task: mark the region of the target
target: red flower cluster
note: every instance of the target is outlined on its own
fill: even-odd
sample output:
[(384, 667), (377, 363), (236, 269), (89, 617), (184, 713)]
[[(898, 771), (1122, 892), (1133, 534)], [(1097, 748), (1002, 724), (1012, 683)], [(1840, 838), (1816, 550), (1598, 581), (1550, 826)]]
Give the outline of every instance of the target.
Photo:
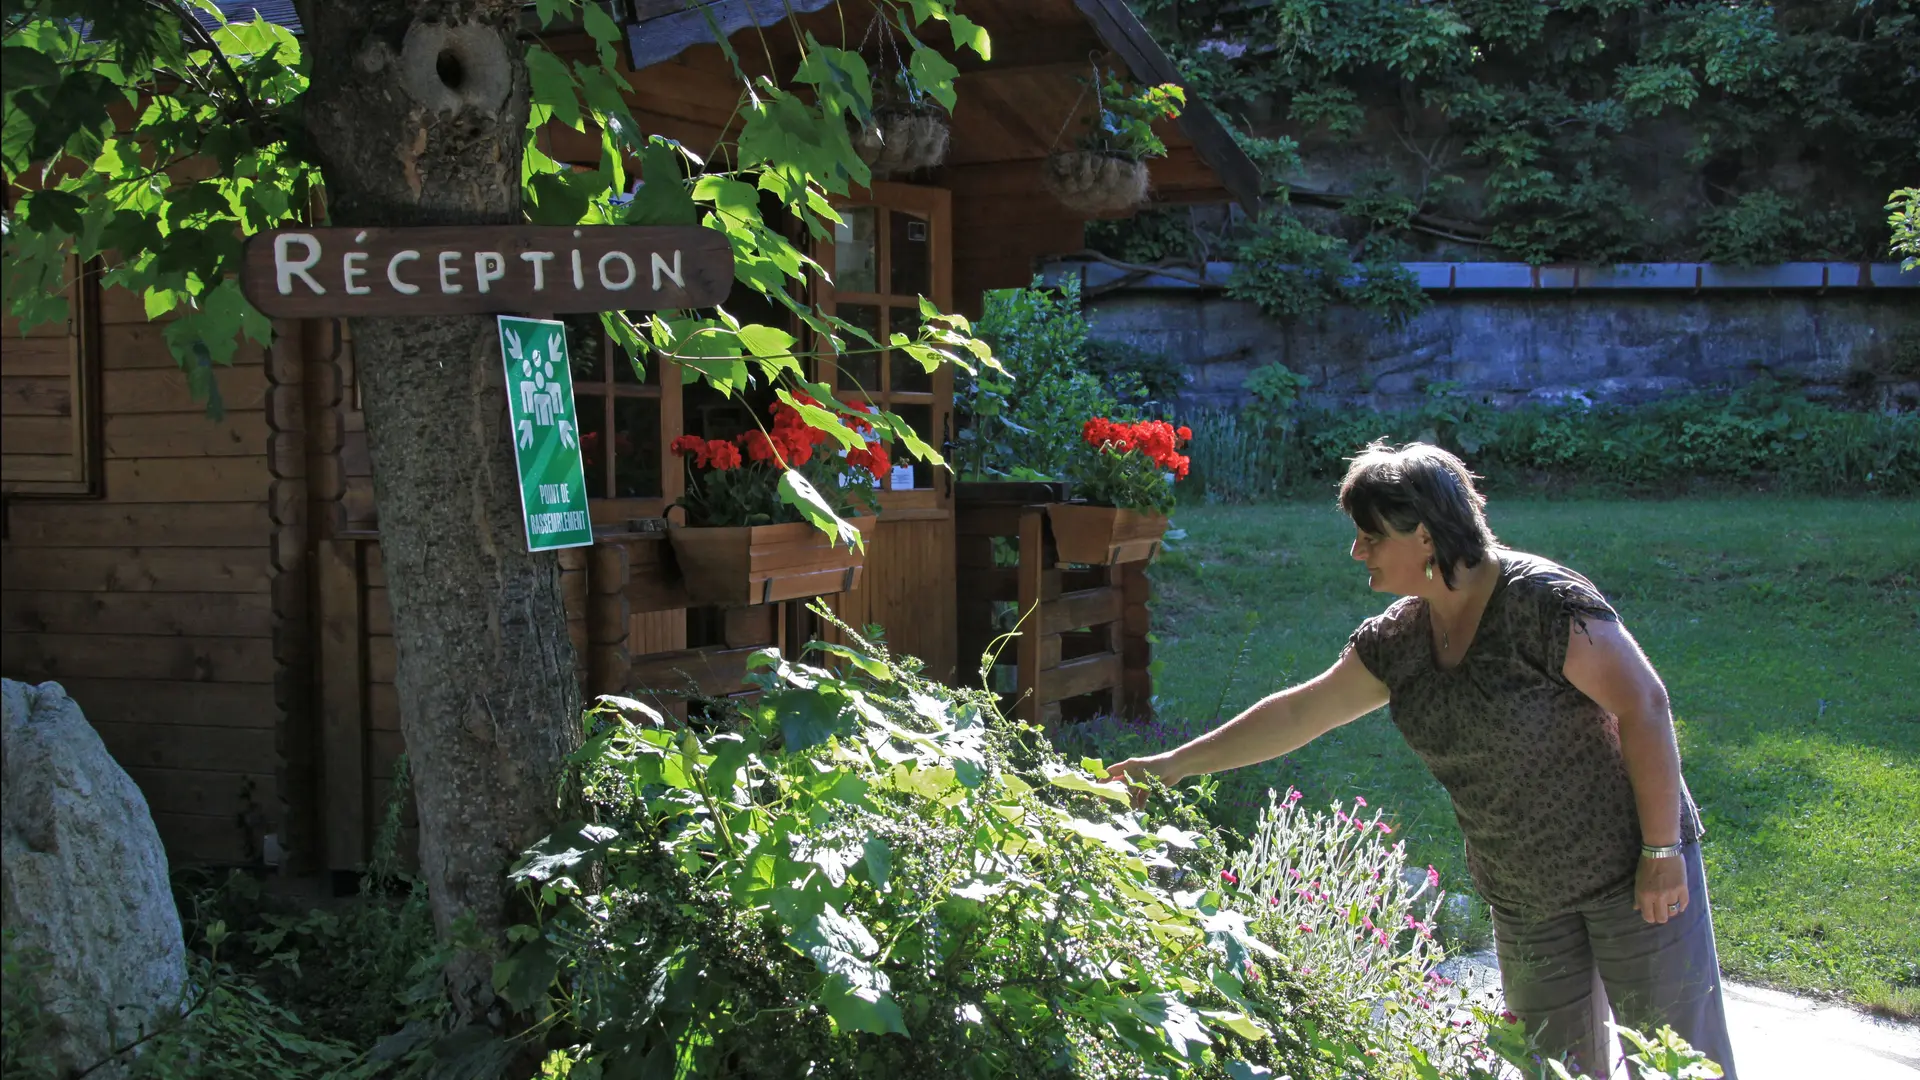
[(866, 469), (876, 477), (881, 477), (890, 472), (891, 468), (889, 453), (885, 444), (878, 442), (868, 442), (864, 449), (849, 450), (845, 457), (848, 463)]
[(670, 445), (671, 452), (682, 457), (692, 457), (697, 467), (726, 471), (739, 468), (742, 463), (741, 451), (731, 442), (724, 440), (706, 440), (696, 435), (679, 436)]
[(1184, 479), (1188, 474), (1190, 459), (1177, 450), (1192, 440), (1192, 432), (1186, 425), (1176, 428), (1165, 421), (1147, 421), (1131, 424), (1118, 423), (1097, 416), (1083, 424), (1083, 440), (1094, 448), (1122, 453), (1138, 450), (1160, 467), (1173, 473), (1176, 479)]

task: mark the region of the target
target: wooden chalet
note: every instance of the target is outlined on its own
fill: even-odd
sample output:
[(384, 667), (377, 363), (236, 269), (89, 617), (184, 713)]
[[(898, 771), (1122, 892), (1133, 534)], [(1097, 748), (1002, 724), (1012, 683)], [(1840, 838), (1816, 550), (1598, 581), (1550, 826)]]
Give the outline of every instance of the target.
[[(8, 318), (0, 360), (4, 416), (4, 640), (0, 674), (63, 683), (143, 790), (176, 863), (281, 864), (299, 873), (362, 865), (401, 743), (395, 663), (353, 344), (340, 320), (282, 323), (273, 349), (247, 348), (215, 377), (226, 412), (216, 421), (189, 394), (186, 380), (139, 300), (77, 273), (69, 322), (23, 336)], [(992, 34), (994, 61), (954, 56), (964, 75), (944, 166), (875, 184), (844, 205), (848, 225), (815, 255), (836, 272), (815, 298), (882, 334), (911, 324), (920, 294), (946, 309), (977, 314), (983, 290), (1027, 285), (1040, 259), (1081, 249), (1083, 220), (1041, 192), (1040, 163), (1054, 147), (1071, 143), (1092, 100), (1082, 87), (1095, 61), (1148, 84), (1175, 80), (1171, 65), (1120, 0), (970, 0), (964, 11)], [(689, 606), (659, 522), (683, 485), (668, 443), (683, 432), (728, 437), (766, 400), (730, 401), (651, 362), (642, 379), (606, 348), (591, 317), (578, 320), (572, 343), (597, 544), (561, 555), (582, 686), (589, 694), (680, 689), (718, 696), (739, 692), (745, 654), (770, 644), (793, 650), (816, 630), (798, 603), (716, 609)], [(1060, 669), (1052, 697), (1111, 691), (1114, 706), (1145, 695), (1144, 566), (1086, 571), (1043, 569), (1045, 534), (1029, 493), (958, 502), (950, 476), (917, 463), (888, 478), (860, 587), (829, 599), (849, 623), (883, 625), (892, 648), (921, 657), (937, 676), (974, 682), (991, 598), (1052, 605), (1020, 652), (1022, 689), (1037, 689), (1040, 669)], [(683, 0), (642, 0), (627, 6), (631, 100), (642, 126), (704, 152), (723, 137), (739, 90), (710, 26), (723, 26), (749, 68), (794, 69), (796, 34), (778, 24), (790, 11), (823, 42), (857, 41), (870, 13), (859, 0), (724, 0), (689, 14)], [(1162, 127), (1169, 154), (1151, 166), (1158, 201), (1252, 201), (1258, 185), (1253, 167), (1204, 107)], [(953, 377), (886, 358), (857, 373), (860, 384), (938, 447), (952, 439)], [(554, 158), (592, 165), (598, 148), (564, 128), (544, 138)], [(993, 564), (992, 535), (1019, 551), (1026, 573)], [(740, 315), (774, 319), (753, 307), (736, 292)], [(926, 38), (952, 55), (942, 27)], [(592, 47), (582, 34), (557, 47)]]

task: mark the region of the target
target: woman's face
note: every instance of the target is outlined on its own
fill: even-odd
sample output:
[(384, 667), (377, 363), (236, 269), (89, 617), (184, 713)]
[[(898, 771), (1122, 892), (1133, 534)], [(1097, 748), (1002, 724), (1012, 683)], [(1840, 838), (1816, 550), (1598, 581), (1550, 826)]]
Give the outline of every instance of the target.
[(1369, 573), (1369, 585), (1374, 591), (1403, 595), (1416, 594), (1426, 583), (1425, 570), (1432, 551), (1424, 526), (1417, 526), (1413, 532), (1401, 533), (1382, 522), (1383, 532), (1372, 532), (1356, 527), (1356, 534), (1350, 553), (1354, 559), (1366, 565)]

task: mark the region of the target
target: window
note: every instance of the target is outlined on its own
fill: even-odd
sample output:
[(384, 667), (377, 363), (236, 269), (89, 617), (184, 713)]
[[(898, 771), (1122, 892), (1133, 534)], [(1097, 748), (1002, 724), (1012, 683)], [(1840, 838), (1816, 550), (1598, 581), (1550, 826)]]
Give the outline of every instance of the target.
[(577, 410), (581, 429), (580, 445), (590, 499), (607, 501), (593, 508), (595, 520), (614, 520), (658, 514), (668, 492), (663, 477), (665, 401), (657, 362), (647, 362), (644, 377), (637, 376), (627, 357), (611, 346), (597, 315), (566, 316)]
[(9, 315), (0, 329), (0, 433), (0, 492), (10, 495), (85, 496), (99, 494), (98, 406), (100, 378), (98, 351), (98, 286), (91, 273), (83, 279), (78, 259), (68, 260), (67, 318), (62, 322), (40, 324), (22, 338), (18, 321)]
[[(823, 297), (837, 316), (885, 344), (893, 333), (915, 336), (921, 320), (919, 304), (922, 295), (944, 307), (950, 303), (946, 251), (947, 194), (944, 190), (878, 183), (870, 200), (839, 207), (843, 218), (823, 259), (832, 269), (834, 281)], [(844, 401), (868, 400), (906, 420), (923, 440), (938, 449), (948, 438), (951, 406), (951, 371), (944, 368), (930, 373), (903, 350), (885, 349), (877, 352), (851, 335), (843, 335), (854, 351), (835, 360), (823, 356), (820, 378), (833, 384)], [(920, 499), (882, 498), (886, 505), (943, 504), (950, 496), (943, 472), (902, 452), (895, 452), (896, 468), (882, 485), (887, 492), (921, 492)], [(942, 485), (936, 495), (936, 472)]]

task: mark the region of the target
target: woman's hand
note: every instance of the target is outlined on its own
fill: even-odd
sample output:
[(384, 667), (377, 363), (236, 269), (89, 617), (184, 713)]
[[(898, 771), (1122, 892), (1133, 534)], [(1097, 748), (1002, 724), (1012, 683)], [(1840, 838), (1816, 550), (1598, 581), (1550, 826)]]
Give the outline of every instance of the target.
[(1642, 856), (1638, 865), (1635, 890), (1636, 907), (1648, 923), (1663, 924), (1686, 910), (1689, 900), (1684, 858), (1649, 858)]
[(1134, 808), (1138, 809), (1144, 805), (1149, 790), (1137, 782), (1139, 777), (1151, 775), (1170, 787), (1186, 778), (1187, 774), (1174, 761), (1174, 751), (1161, 754), (1127, 759), (1109, 767), (1108, 780), (1124, 780), (1129, 783)]

